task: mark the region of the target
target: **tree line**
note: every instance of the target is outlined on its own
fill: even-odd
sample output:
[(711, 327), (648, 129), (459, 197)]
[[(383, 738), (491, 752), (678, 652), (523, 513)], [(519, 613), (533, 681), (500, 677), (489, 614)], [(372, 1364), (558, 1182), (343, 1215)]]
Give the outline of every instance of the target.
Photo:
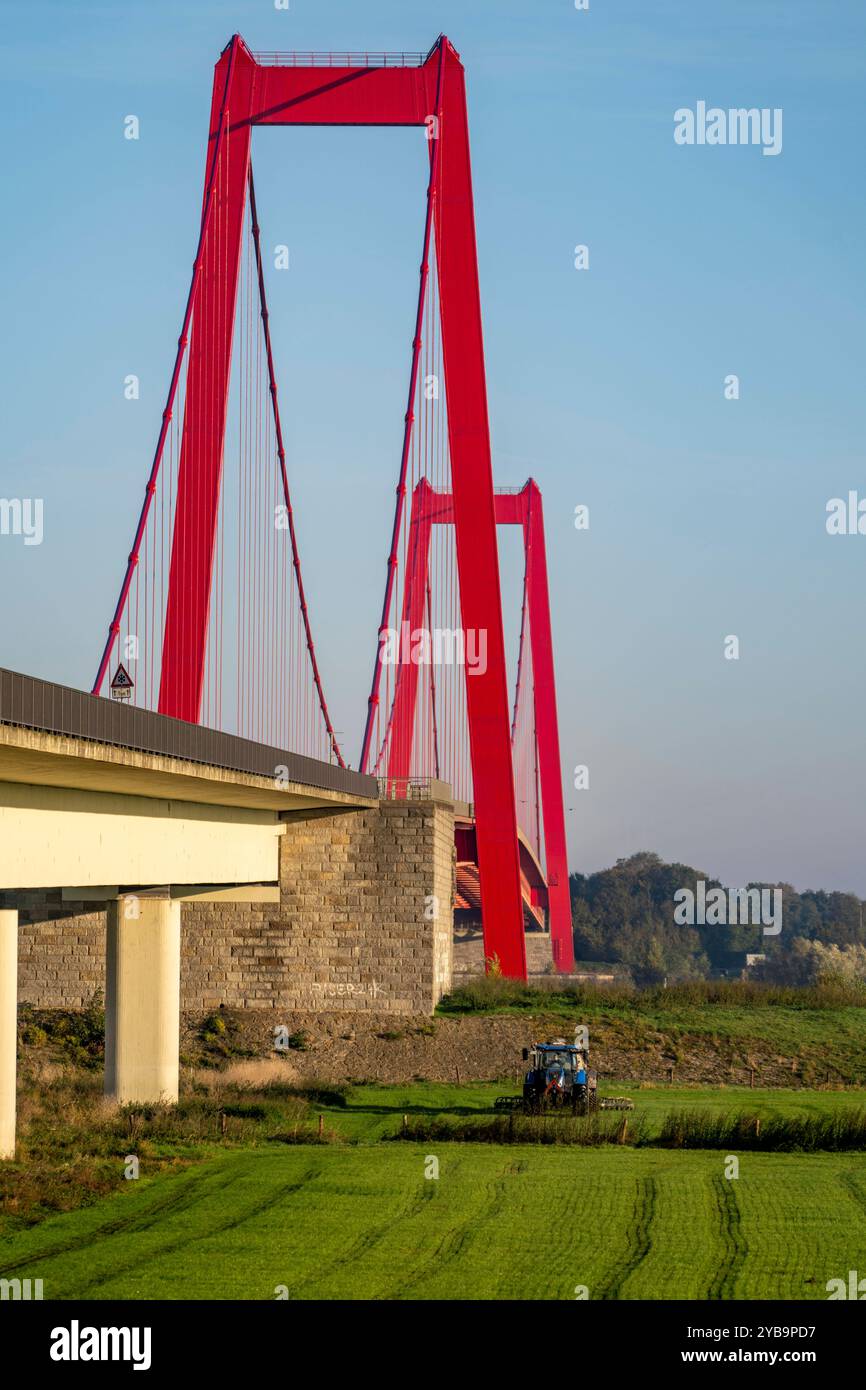
[(798, 892), (789, 884), (748, 884), (749, 888), (782, 890), (782, 931), (776, 936), (765, 935), (761, 925), (679, 925), (675, 920), (675, 894), (686, 888), (697, 894), (698, 881), (704, 880), (707, 895), (713, 888), (725, 888), (719, 880), (686, 864), (665, 862), (655, 853), (643, 851), (618, 860), (613, 867), (588, 875), (576, 873), (570, 876), (575, 955), (579, 961), (609, 964), (641, 985), (740, 975), (748, 953), (767, 957), (749, 970), (749, 977), (784, 984), (810, 984), (826, 978), (866, 978), (866, 929), (862, 901), (855, 894), (817, 890)]

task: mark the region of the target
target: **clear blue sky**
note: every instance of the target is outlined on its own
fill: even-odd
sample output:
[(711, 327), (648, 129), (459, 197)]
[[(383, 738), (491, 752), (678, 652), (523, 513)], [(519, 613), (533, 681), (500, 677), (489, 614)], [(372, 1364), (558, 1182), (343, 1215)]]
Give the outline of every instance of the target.
[[(45, 540), (38, 548), (0, 536), (0, 665), (89, 688), (125, 560), (159, 421), (195, 245), (213, 61), (235, 30), (255, 49), (426, 49), (444, 30), (467, 66), (494, 461), (499, 483), (540, 482), (546, 509), (571, 866), (586, 872), (642, 847), (695, 864), (735, 885), (756, 877), (866, 893), (866, 536), (828, 537), (824, 524), (827, 499), (866, 489), (864, 461), (864, 83), (866, 10), (860, 0), (594, 1), (584, 14), (569, 0), (294, 0), (286, 13), (267, 0), (8, 4), (3, 7), (5, 215), (0, 231), (5, 314), (0, 495), (44, 498)], [(301, 546), (323, 672), (337, 727), (356, 758), (378, 617), (398, 453), (421, 226), (425, 155), (418, 131), (257, 131), (253, 152), (265, 237), (291, 245), (292, 272), (271, 279), (271, 311)], [(783, 108), (783, 153), (770, 159), (753, 147), (678, 147), (673, 139), (675, 109), (707, 105)], [(590, 766), (590, 790), (570, 790), (574, 764)], [(141, 376), (141, 401), (123, 400), (123, 376)], [(573, 270), (575, 243), (589, 244), (590, 271)], [(590, 531), (573, 530), (575, 504), (590, 506)], [(141, 140), (123, 140), (123, 116), (140, 118)], [(741, 399), (724, 400), (726, 374), (740, 376)], [(740, 637), (740, 661), (723, 659), (726, 635)]]

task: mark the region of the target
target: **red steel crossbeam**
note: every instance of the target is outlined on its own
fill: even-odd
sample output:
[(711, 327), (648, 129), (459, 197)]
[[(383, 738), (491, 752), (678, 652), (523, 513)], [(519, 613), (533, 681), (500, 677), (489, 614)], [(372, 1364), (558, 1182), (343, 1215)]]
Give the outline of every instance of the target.
[[(524, 616), (528, 623), (532, 657), (535, 725), (544, 834), (552, 953), (557, 970), (567, 973), (574, 969), (574, 957), (553, 655), (552, 633), (541, 492), (531, 478), (519, 492), (494, 495), (496, 525), (520, 524), (524, 537), (526, 602)], [(457, 524), (452, 495), (436, 491), (423, 478), (414, 489), (410, 519), (409, 570), (406, 577), (402, 621), (409, 623), (409, 634), (422, 626), (423, 600), (428, 580), (430, 526)], [(409, 777), (419, 666), (410, 660), (398, 666), (387, 777), (397, 784)], [(482, 923), (485, 935), (485, 955), (488, 951), (482, 877)], [(477, 677), (466, 674), (467, 692)], [(515, 693), (515, 722), (519, 693)]]

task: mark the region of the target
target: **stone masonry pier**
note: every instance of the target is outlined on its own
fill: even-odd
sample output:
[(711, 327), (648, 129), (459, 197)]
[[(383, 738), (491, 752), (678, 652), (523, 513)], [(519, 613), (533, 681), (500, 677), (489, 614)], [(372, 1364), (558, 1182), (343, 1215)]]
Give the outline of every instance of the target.
[[(403, 1014), (430, 1012), (451, 983), (453, 900), (453, 808), (447, 787), (433, 782), (425, 799), (383, 800), (366, 809), (288, 813), (280, 843), (278, 900), (236, 901), (211, 893), (205, 902), (182, 896), (180, 1008), (196, 1013), (220, 1006), (330, 1011), (365, 1010)], [(106, 904), (71, 899), (57, 888), (0, 893), (0, 907), (19, 909), (19, 999), (39, 1007), (77, 1007), (105, 988)], [(277, 898), (277, 891), (259, 896)]]

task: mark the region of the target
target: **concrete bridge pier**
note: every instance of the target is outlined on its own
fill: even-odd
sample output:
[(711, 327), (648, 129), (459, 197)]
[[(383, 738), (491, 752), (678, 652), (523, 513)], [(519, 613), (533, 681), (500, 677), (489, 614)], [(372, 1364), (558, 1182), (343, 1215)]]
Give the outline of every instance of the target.
[(10, 1159), (15, 1157), (16, 1131), (17, 1016), (18, 910), (0, 910), (0, 1159)]
[(166, 893), (144, 893), (116, 898), (108, 904), (106, 944), (105, 1009), (105, 1096), (120, 1104), (165, 1102), (174, 1103), (178, 1100), (179, 1069), (181, 906)]

